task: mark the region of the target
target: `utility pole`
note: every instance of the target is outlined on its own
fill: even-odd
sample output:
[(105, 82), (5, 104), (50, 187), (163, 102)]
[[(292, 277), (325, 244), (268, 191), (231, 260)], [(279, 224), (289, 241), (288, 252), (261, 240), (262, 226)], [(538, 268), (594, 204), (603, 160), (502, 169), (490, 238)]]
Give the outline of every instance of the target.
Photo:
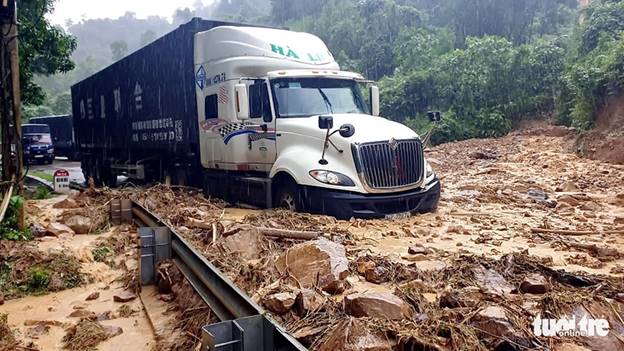
[[(21, 105), (19, 71), (19, 62), (17, 16), (16, 0), (0, 0), (1, 41), (0, 48), (0, 85), (1, 89), (0, 100), (0, 108), (2, 147), (2, 182), (11, 182), (16, 181), (19, 195), (23, 194), (23, 157), (21, 123)], [(24, 229), (24, 215), (22, 207), (19, 216), (19, 228)]]

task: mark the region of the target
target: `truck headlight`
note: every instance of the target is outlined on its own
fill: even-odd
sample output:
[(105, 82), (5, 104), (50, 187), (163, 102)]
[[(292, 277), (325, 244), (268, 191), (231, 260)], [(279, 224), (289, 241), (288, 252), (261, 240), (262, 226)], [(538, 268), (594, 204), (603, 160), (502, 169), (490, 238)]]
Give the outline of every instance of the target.
[(316, 180), (322, 183), (333, 185), (344, 186), (355, 186), (355, 183), (347, 176), (341, 173), (324, 170), (313, 170), (308, 173)]
[(431, 166), (427, 161), (426, 163), (426, 179), (428, 179), (434, 176), (435, 174), (432, 167)]
[(47, 150), (48, 155), (49, 154), (53, 154), (54, 153), (54, 149), (52, 148), (51, 148)]

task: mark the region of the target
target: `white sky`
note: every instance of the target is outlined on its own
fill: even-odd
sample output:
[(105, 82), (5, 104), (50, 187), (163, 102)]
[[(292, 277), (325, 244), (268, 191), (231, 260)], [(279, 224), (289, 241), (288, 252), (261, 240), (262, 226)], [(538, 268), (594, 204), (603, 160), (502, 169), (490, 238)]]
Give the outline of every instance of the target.
[(103, 18), (117, 18), (129, 11), (134, 12), (138, 18), (144, 18), (154, 15), (170, 18), (176, 9), (186, 7), (193, 8), (193, 4), (199, 1), (206, 5), (212, 2), (212, 0), (106, 0), (57, 0), (55, 4), (55, 11), (47, 16), (53, 23), (64, 26), (66, 19), (71, 18), (75, 23), (84, 18), (88, 19)]

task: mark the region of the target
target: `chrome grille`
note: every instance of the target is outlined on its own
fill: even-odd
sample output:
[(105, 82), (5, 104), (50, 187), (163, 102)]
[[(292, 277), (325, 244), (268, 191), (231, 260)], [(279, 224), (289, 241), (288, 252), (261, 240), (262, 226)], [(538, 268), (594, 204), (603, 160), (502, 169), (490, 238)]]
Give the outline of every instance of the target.
[[(407, 187), (419, 184), (422, 180), (424, 171), (423, 150), (422, 144), (420, 140), (415, 139), (413, 140), (405, 140), (380, 142), (364, 144), (358, 146), (354, 148), (355, 157), (358, 164), (359, 171), (363, 176), (364, 180), (370, 188), (377, 189), (390, 189)], [(390, 144), (395, 144), (394, 147)]]

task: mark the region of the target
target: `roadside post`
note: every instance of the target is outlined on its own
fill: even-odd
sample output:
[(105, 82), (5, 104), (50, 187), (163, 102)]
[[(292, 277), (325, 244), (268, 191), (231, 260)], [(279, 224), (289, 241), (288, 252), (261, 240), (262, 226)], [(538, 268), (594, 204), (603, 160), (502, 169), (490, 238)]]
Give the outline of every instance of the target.
[(69, 177), (69, 173), (67, 170), (63, 169), (60, 169), (56, 170), (53, 176), (53, 183), (54, 191), (58, 193), (69, 193), (70, 189), (69, 184), (70, 184)]

